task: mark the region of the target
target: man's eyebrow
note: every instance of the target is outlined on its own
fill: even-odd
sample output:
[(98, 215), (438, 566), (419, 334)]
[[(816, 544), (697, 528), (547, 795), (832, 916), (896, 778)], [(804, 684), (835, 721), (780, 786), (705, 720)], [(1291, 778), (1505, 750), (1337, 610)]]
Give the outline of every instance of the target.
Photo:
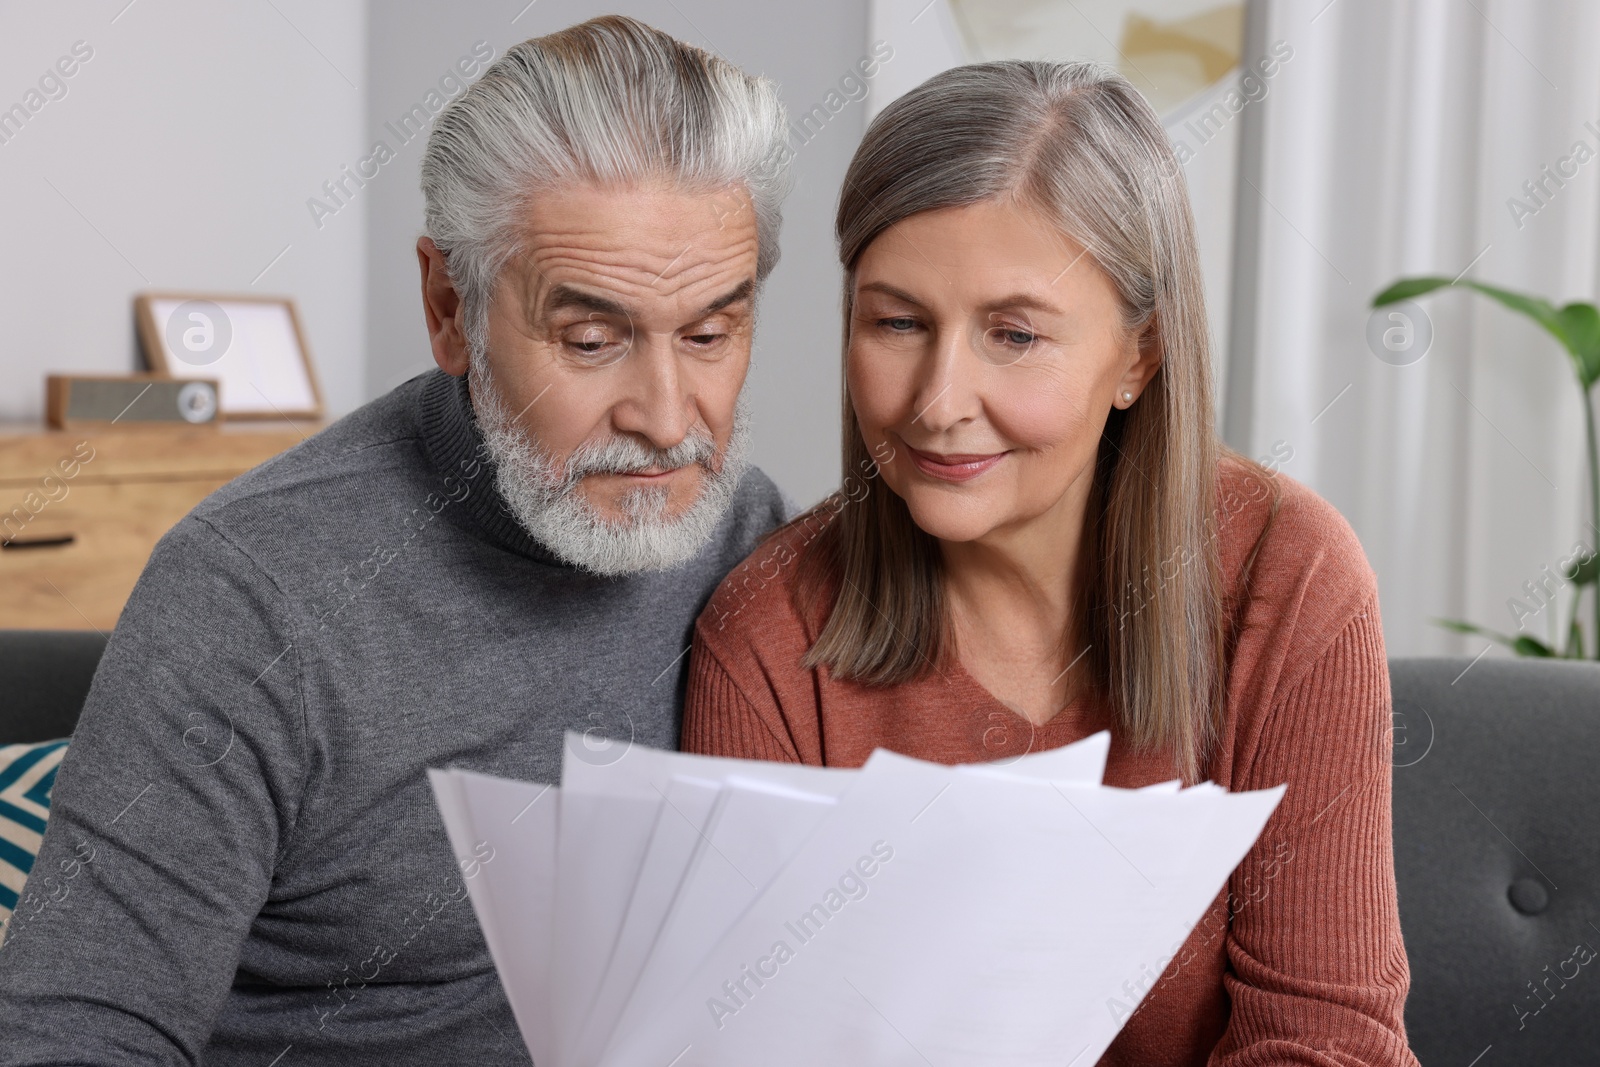
[(753, 295), (755, 287), (754, 279), (748, 277), (736, 287), (707, 305), (701, 311), (699, 317), (709, 316), (738, 302), (748, 299)]
[[(545, 309), (547, 313), (570, 308), (574, 308), (623, 317), (631, 317), (631, 312), (625, 305), (611, 298), (563, 283), (551, 288), (545, 299)], [(706, 317), (751, 297), (755, 288), (754, 279), (747, 278), (733, 289), (709, 303), (702, 309), (697, 317)]]
[(575, 308), (622, 317), (631, 317), (629, 309), (616, 300), (563, 283), (555, 285), (546, 296), (544, 311), (548, 313), (569, 308)]

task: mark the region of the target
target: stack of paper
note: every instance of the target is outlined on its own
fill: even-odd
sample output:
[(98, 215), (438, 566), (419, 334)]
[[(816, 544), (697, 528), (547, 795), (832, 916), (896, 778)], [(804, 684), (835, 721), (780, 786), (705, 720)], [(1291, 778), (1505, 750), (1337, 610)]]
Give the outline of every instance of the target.
[(1100, 785), (1110, 738), (1105, 733), (1002, 765), (943, 766), (879, 751), (858, 771), (704, 757), (569, 738), (561, 787), (506, 780), (462, 770), (429, 770), (432, 785), (484, 934), (531, 1056), (538, 1067), (818, 1067), (832, 1063), (937, 1067), (1094, 1064), (1259, 834), (1284, 790), (1231, 794), (1211, 783), (1181, 790), (1176, 782), (1130, 791)]

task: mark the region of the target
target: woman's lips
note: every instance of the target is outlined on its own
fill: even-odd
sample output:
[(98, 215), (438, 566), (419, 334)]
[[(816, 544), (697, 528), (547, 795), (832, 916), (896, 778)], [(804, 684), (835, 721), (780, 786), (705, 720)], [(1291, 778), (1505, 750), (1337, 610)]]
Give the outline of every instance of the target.
[(907, 446), (916, 467), (927, 476), (950, 482), (964, 482), (974, 478), (993, 468), (1006, 456), (1006, 452), (990, 454), (942, 454), (923, 451)]

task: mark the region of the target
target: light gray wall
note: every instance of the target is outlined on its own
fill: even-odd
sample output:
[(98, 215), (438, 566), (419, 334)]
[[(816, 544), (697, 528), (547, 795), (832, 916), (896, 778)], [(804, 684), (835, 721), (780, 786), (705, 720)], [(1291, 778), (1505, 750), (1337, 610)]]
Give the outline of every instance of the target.
[[(648, 0), (601, 4), (569, 0), (469, 0), (448, 4), (405, 0), (371, 4), (369, 22), (367, 140), (396, 140), (384, 125), (410, 109), (477, 40), (488, 41), (497, 57), (514, 43), (608, 12), (632, 15), (778, 82), (792, 117), (819, 106), (868, 49), (864, 0), (810, 0), (803, 4), (754, 4), (732, 0)], [(839, 274), (832, 242), (832, 215), (844, 170), (864, 127), (862, 102), (847, 102), (796, 155), (796, 184), (785, 214), (781, 261), (770, 279), (762, 302), (749, 394), (753, 403), (753, 457), (798, 503), (814, 503), (839, 483)], [(397, 155), (363, 191), (368, 215), (368, 395), (376, 395), (433, 365), (423, 324), (414, 247), (422, 222), (422, 198), (416, 181), (422, 141), (397, 148)]]
[[(142, 369), (133, 327), (132, 296), (145, 289), (280, 293), (297, 299), (331, 415), (341, 414), (431, 366), (418, 295), (414, 248), (422, 217), (417, 175), (422, 139), (402, 144), (386, 126), (417, 104), (479, 39), (501, 55), (510, 44), (611, 10), (633, 15), (777, 81), (795, 117), (821, 105), (869, 49), (863, 0), (760, 6), (726, 0), (645, 0), (602, 7), (589, 0), (385, 0), (275, 0), (271, 3), (217, 4), (196, 0), (113, 0), (72, 6), (0, 1), (0, 109), (18, 102), (76, 41), (86, 41), (94, 56), (0, 148), (0, 312), (7, 326), (0, 347), (0, 421), (41, 419), (45, 373), (122, 373)], [(813, 503), (838, 483), (839, 293), (830, 226), (837, 190), (864, 123), (863, 102), (847, 100), (796, 156), (796, 182), (782, 235), (783, 257), (763, 296), (751, 382), (754, 459), (799, 503)], [(381, 138), (395, 153), (370, 180), (333, 200), (322, 187), (367, 157)], [(313, 197), (337, 211), (312, 213)]]
[(124, 373), (142, 369), (134, 336), (131, 297), (143, 288), (288, 294), (298, 301), (329, 407), (341, 413), (365, 399), (365, 219), (354, 211), (316, 228), (305, 205), (321, 184), (358, 157), (365, 111), (365, 4), (360, 0), (296, 0), (219, 4), (202, 0), (116, 0), (68, 5), (0, 2), (0, 111), (28, 101), (27, 94), (79, 40), (94, 54), (65, 83), (66, 96), (44, 102), (0, 148), (0, 392), (0, 421), (41, 419), (46, 372)]

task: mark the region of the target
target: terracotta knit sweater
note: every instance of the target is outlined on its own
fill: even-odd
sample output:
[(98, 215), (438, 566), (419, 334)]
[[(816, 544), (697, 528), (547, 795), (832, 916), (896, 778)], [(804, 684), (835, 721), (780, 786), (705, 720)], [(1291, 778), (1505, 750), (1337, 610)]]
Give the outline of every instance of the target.
[[(1391, 843), (1390, 695), (1374, 575), (1345, 519), (1309, 489), (1280, 473), (1281, 507), (1257, 552), (1247, 589), (1241, 581), (1245, 562), (1268, 522), (1270, 494), (1264, 478), (1233, 459), (1218, 468), (1219, 540), (1224, 579), (1240, 611), (1238, 641), (1227, 682), (1228, 706), (1220, 744), (1206, 767), (1207, 777), (1235, 792), (1288, 784), (1286, 796), (1260, 838), (1099, 1062), (1120, 1067), (1171, 1065), (1414, 1065), (1401, 1018), (1410, 976), (1398, 921)], [(958, 662), (948, 662), (922, 680), (892, 688), (866, 687), (799, 666), (826, 615), (803, 615), (794, 601), (795, 562), (822, 525), (816, 518), (778, 531), (724, 581), (696, 625), (683, 739), (689, 752), (856, 767), (877, 747), (944, 763), (986, 761), (1067, 744), (1109, 726), (1114, 734), (1104, 781), (1133, 788), (1174, 778), (1169, 757), (1129, 749), (1098, 699), (1081, 696), (1041, 727), (1034, 727), (988, 693)]]

